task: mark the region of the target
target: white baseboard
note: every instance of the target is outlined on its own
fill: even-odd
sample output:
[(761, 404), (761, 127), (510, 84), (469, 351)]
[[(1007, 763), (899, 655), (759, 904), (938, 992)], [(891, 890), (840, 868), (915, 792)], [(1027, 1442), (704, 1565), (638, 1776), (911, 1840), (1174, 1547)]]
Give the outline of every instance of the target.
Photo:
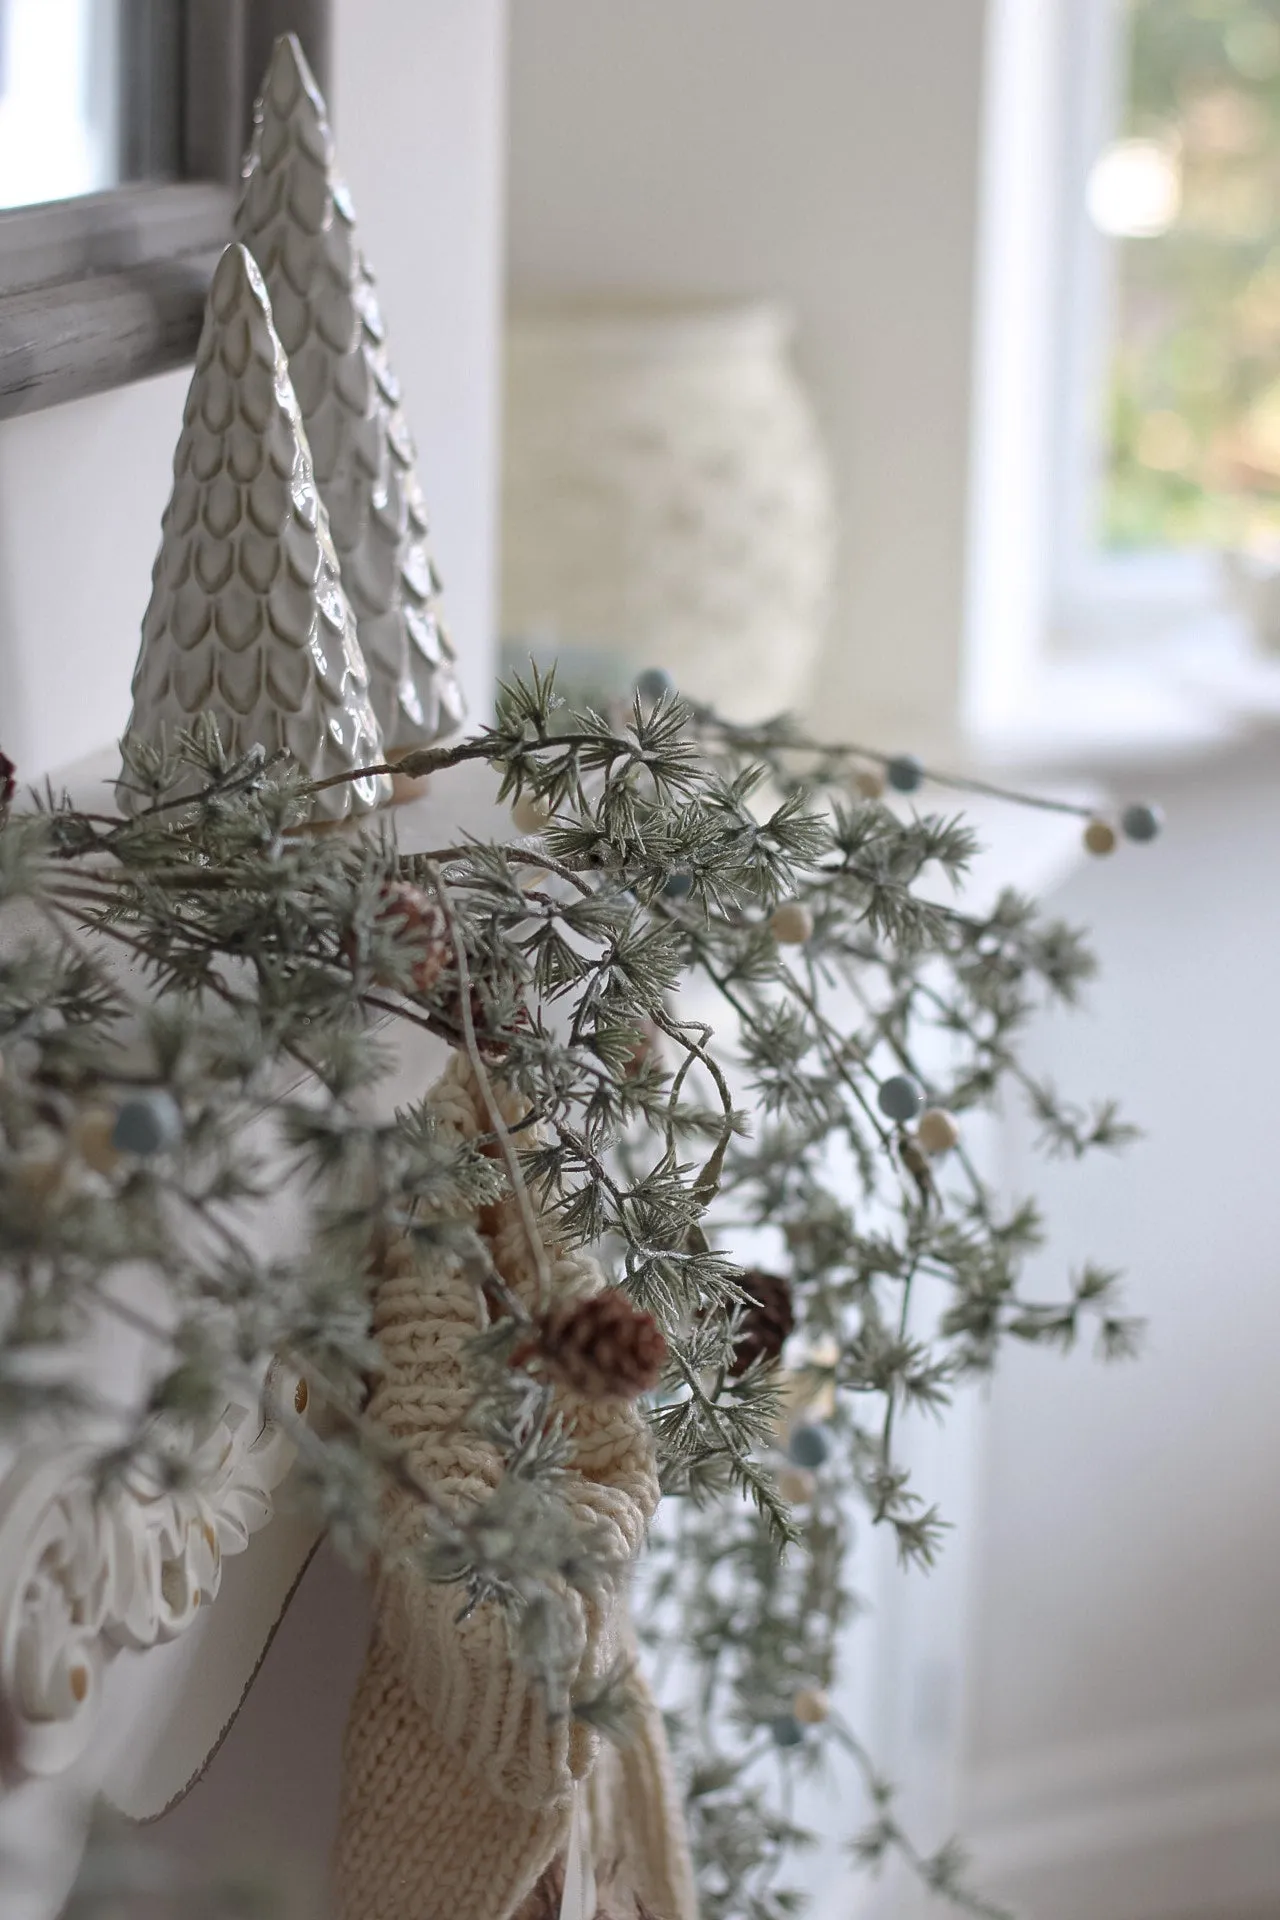
[(1164, 1726), (977, 1767), (966, 1779), (961, 1829), (972, 1848), (982, 1883), (1034, 1920), (1164, 1920), (1200, 1912), (1225, 1920), (1236, 1910), (1269, 1906), (1280, 1915), (1280, 1701), (1244, 1712)]

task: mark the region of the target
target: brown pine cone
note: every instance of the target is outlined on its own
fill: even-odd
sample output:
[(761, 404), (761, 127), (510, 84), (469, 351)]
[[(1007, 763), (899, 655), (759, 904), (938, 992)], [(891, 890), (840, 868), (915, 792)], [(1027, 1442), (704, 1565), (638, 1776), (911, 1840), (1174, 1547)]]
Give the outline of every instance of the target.
[[(473, 981), (470, 986), (469, 1001), (472, 1028), (479, 1053), (487, 1060), (500, 1060), (507, 1051), (510, 1043), (503, 1033), (490, 1033), (491, 1016), (478, 985)], [(465, 1024), (463, 1016), (461, 994), (456, 989), (445, 996), (440, 1012), (458, 1028), (459, 1044), (465, 1041)], [(531, 1031), (533, 1023), (527, 1008), (522, 1005), (517, 1008), (513, 1018), (508, 1024), (508, 1031), (516, 1027)]]
[(750, 1301), (739, 1322), (730, 1374), (738, 1378), (755, 1363), (779, 1359), (786, 1340), (794, 1329), (795, 1319), (790, 1286), (786, 1279), (760, 1270), (749, 1270), (740, 1283)]
[(635, 1307), (619, 1289), (612, 1289), (552, 1311), (542, 1323), (537, 1352), (547, 1372), (587, 1399), (633, 1398), (657, 1385), (667, 1356), (667, 1342), (653, 1317)]
[[(392, 928), (398, 923), (415, 949), (410, 968), (411, 991), (428, 994), (446, 970), (455, 964), (454, 952), (445, 917), (438, 903), (422, 889), (407, 881), (391, 880), (382, 888), (376, 918), (379, 924)], [(356, 955), (356, 941), (351, 931), (343, 939), (343, 952), (349, 963), (353, 963)], [(390, 984), (382, 978), (377, 984)]]
[(446, 970), (455, 964), (455, 956), (445, 917), (437, 901), (423, 890), (408, 882), (392, 881), (384, 888), (378, 915), (379, 921), (388, 924), (398, 921), (415, 948), (420, 948), (412, 963), (411, 977), (414, 989), (423, 994), (428, 993)]

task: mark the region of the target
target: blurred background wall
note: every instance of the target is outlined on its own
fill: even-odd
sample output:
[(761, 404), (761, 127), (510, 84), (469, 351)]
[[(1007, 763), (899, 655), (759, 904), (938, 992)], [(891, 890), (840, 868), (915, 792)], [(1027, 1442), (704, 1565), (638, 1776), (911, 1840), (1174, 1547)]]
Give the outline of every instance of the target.
[(593, 7), (576, 0), (520, 0), (511, 13), (508, 291), (518, 305), (603, 295), (734, 301), (780, 296), (798, 317), (798, 356), (812, 388), (835, 471), (840, 533), (836, 612), (821, 684), (824, 725), (837, 731), (858, 724), (883, 736), (948, 730), (957, 707), (959, 631), (963, 620), (983, 28), (980, 0), (901, 0), (889, 9), (851, 0), (805, 0), (783, 7), (766, 0), (653, 0), (642, 7)]

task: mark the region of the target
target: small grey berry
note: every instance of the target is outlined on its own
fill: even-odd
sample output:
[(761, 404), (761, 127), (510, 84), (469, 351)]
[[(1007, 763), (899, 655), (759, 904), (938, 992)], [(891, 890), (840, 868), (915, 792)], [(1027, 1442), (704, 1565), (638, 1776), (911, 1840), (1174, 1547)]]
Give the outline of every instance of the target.
[(899, 1124), (905, 1125), (916, 1119), (924, 1109), (925, 1095), (918, 1082), (909, 1075), (902, 1074), (889, 1077), (878, 1088), (877, 1103), (882, 1113)]
[(1161, 833), (1164, 822), (1162, 810), (1154, 803), (1136, 802), (1125, 807), (1121, 816), (1121, 827), (1126, 838), (1135, 843), (1144, 844), (1154, 841)]
[(895, 791), (905, 794), (915, 792), (922, 785), (924, 778), (924, 769), (919, 759), (912, 754), (901, 754), (890, 759), (885, 768), (885, 776), (889, 784)]
[(826, 1433), (821, 1427), (810, 1425), (800, 1425), (792, 1431), (787, 1442), (787, 1454), (793, 1465), (813, 1471), (822, 1466), (830, 1456), (830, 1443)]
[(638, 674), (634, 683), (636, 692), (645, 703), (655, 704), (663, 698), (674, 694), (676, 690), (675, 680), (667, 670), (657, 667), (645, 668)]
[(116, 1151), (149, 1158), (177, 1144), (183, 1133), (182, 1115), (173, 1096), (163, 1089), (156, 1089), (128, 1097), (118, 1108), (111, 1138)]

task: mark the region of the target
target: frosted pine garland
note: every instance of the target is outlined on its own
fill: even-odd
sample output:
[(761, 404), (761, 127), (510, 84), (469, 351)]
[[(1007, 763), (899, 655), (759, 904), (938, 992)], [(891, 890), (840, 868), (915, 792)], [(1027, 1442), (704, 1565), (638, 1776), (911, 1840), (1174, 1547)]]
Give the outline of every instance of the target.
[[(377, 1512), (407, 1471), (401, 1450), (359, 1410), (370, 1347), (369, 1297), (397, 1246), (428, 1253), (446, 1235), (464, 1264), (479, 1331), (467, 1354), (467, 1415), (501, 1464), (490, 1489), (459, 1508), (417, 1479), (416, 1575), (508, 1616), (513, 1654), (552, 1707), (604, 1732), (624, 1732), (629, 1711), (625, 1668), (585, 1695), (564, 1690), (561, 1600), (609, 1577), (563, 1494), (564, 1444), (537, 1356), (554, 1261), (593, 1247), (609, 1283), (660, 1327), (669, 1361), (646, 1413), (666, 1493), (683, 1517), (645, 1576), (664, 1597), (655, 1613), (713, 1707), (677, 1739), (705, 1920), (784, 1920), (793, 1832), (782, 1810), (791, 1777), (821, 1756), (863, 1792), (862, 1857), (903, 1852), (937, 1890), (977, 1913), (952, 1851), (921, 1861), (893, 1817), (891, 1796), (837, 1717), (788, 1725), (794, 1700), (829, 1694), (848, 1595), (848, 1520), (858, 1506), (923, 1563), (937, 1551), (939, 1517), (923, 1508), (897, 1462), (894, 1422), (905, 1407), (944, 1409), (964, 1378), (991, 1368), (1008, 1339), (1069, 1346), (1090, 1326), (1107, 1355), (1133, 1349), (1112, 1273), (1088, 1266), (1052, 1301), (1026, 1295), (1021, 1268), (1042, 1234), (1037, 1208), (986, 1186), (963, 1151), (965, 1116), (1005, 1098), (1029, 1100), (1052, 1150), (1078, 1155), (1128, 1137), (1111, 1103), (1078, 1108), (1026, 1075), (1017, 1038), (1037, 1004), (1074, 1001), (1093, 965), (1080, 936), (1009, 894), (978, 914), (921, 897), (924, 876), (962, 877), (973, 843), (961, 821), (924, 810), (901, 817), (858, 788), (859, 759), (781, 725), (744, 734), (664, 694), (609, 717), (565, 714), (539, 680), (503, 691), (491, 730), (415, 757), (414, 772), (486, 759), (510, 803), (538, 803), (542, 836), (401, 858), (390, 836), (305, 832), (317, 790), (287, 759), (229, 756), (207, 724), (185, 737), (177, 767), (139, 750), (139, 780), (199, 792), (116, 824), (63, 803), (13, 806), (0, 824), (0, 903), (34, 903), (42, 930), (0, 956), (0, 1417), (20, 1434), (77, 1416), (75, 1378), (30, 1359), (74, 1342), (119, 1264), (145, 1259), (173, 1295), (172, 1362), (102, 1464), (108, 1477), (154, 1452), (154, 1418), (218, 1405), (244, 1351), (286, 1354), (336, 1411), (333, 1438), (303, 1433), (304, 1481), (338, 1544), (360, 1558), (382, 1545)], [(805, 1428), (811, 1460), (786, 1462), (778, 1442), (784, 1381), (769, 1351), (736, 1368), (759, 1301), (725, 1247), (728, 1220), (772, 1231), (810, 1388), (833, 1408)], [(426, 1102), (372, 1125), (367, 1102), (398, 1021), (448, 1040), (492, 1095), (482, 1136), (444, 1132)], [(312, 1245), (294, 1261), (268, 1261), (233, 1231), (259, 1173), (247, 1122), (266, 1102), (315, 1201)], [(879, 1089), (898, 1076), (953, 1122), (961, 1144), (929, 1160), (930, 1192), (903, 1170), (902, 1126), (880, 1112)], [(84, 1116), (147, 1099), (170, 1103), (178, 1131), (97, 1169)], [(489, 1260), (480, 1223), (500, 1204), (533, 1222), (534, 1291), (517, 1295)], [(100, 959), (98, 941), (139, 959), (159, 1000), (136, 1010)], [(423, 977), (423, 922), (386, 908), (404, 885), (421, 890), (445, 964)], [(783, 901), (803, 905), (813, 929), (802, 945), (781, 944), (770, 923)], [(923, 1271), (945, 1286), (946, 1311), (926, 1320), (912, 1289)], [(713, 1027), (680, 1013), (688, 981), (724, 1011)], [(734, 1632), (726, 1631), (715, 1568), (733, 1569)], [(929, 1030), (948, 1036), (941, 1069), (923, 1065)]]

